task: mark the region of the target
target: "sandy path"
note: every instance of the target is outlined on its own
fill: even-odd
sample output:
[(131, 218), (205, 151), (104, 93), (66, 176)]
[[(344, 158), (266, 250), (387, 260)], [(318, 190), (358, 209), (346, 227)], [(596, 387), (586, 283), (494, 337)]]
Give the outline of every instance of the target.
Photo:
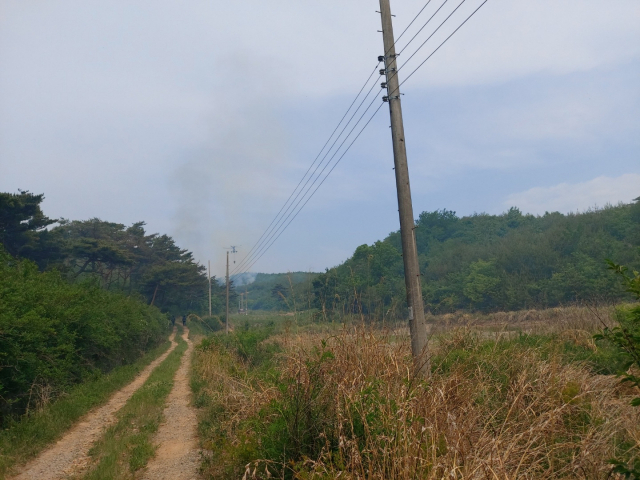
[(52, 480), (65, 478), (70, 475), (79, 473), (89, 462), (88, 452), (94, 443), (104, 432), (110, 426), (116, 422), (115, 413), (122, 407), (138, 388), (142, 386), (152, 372), (169, 354), (178, 345), (174, 340), (176, 332), (175, 328), (169, 339), (172, 346), (163, 354), (146, 367), (132, 382), (114, 394), (106, 404), (90, 412), (83, 418), (55, 444), (47, 449), (21, 469), (21, 473), (13, 480)]
[(191, 407), (190, 373), (193, 344), (188, 338), (189, 331), (186, 327), (183, 337), (188, 344), (188, 348), (182, 358), (181, 364), (174, 378), (174, 386), (168, 397), (164, 413), (165, 422), (161, 424), (154, 440), (155, 445), (159, 445), (154, 458), (150, 461), (142, 479), (157, 480), (169, 479), (174, 480), (192, 480), (200, 478), (198, 474), (200, 459), (197, 437), (197, 417), (195, 408)]

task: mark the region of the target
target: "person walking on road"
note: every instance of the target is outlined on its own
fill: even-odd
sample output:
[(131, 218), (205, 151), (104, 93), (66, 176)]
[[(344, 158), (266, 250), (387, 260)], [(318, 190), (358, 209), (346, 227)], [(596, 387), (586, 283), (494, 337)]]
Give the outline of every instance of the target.
[(186, 315), (183, 315), (182, 318), (182, 322), (183, 326), (186, 326), (186, 322), (187, 318)]

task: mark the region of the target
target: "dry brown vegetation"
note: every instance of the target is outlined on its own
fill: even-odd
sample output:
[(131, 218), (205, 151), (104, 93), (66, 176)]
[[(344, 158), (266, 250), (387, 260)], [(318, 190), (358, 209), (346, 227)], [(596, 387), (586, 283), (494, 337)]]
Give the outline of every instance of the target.
[(449, 315), (432, 318), (431, 377), (425, 380), (414, 375), (408, 339), (404, 331), (387, 331), (355, 326), (343, 329), (332, 336), (311, 334), (293, 336), (255, 337), (251, 342), (223, 339), (206, 342), (196, 356), (194, 384), (202, 414), (201, 435), (211, 455), (202, 467), (209, 478), (392, 479), (497, 479), (612, 478), (610, 458), (630, 458), (638, 454), (640, 443), (639, 411), (628, 404), (636, 392), (623, 388), (613, 373), (617, 359), (605, 344), (597, 347), (591, 337), (602, 321), (613, 323), (611, 310), (601, 311), (599, 320), (589, 309), (571, 308), (483, 316)]

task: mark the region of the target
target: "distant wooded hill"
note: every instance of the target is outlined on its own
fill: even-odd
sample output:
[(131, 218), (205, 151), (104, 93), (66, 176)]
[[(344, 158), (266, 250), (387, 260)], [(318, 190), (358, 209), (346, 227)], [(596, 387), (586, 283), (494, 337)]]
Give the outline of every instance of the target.
[[(640, 198), (630, 204), (621, 204), (574, 214), (548, 213), (541, 216), (527, 215), (514, 208), (501, 215), (476, 214), (459, 218), (454, 211), (442, 210), (421, 213), (417, 221), (416, 237), (423, 280), (423, 293), (427, 309), (436, 313), (463, 309), (486, 311), (543, 308), (580, 301), (616, 301), (625, 298), (617, 279), (607, 269), (605, 258), (640, 271)], [(399, 232), (394, 232), (382, 241), (358, 247), (353, 256), (339, 266), (328, 270), (313, 281), (314, 304), (327, 314), (354, 312), (369, 313), (378, 319), (391, 314), (406, 302)]]
[[(314, 304), (313, 281), (319, 274), (311, 272), (292, 272), (288, 273), (268, 274), (263, 273), (253, 274), (246, 273), (232, 278), (236, 296), (248, 292), (249, 310), (290, 311), (307, 309)], [(238, 306), (234, 303), (234, 308)]]

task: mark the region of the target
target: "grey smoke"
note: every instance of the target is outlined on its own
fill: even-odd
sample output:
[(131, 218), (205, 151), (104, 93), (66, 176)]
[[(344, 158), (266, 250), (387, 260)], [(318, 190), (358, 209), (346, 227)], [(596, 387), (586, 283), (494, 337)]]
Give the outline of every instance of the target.
[(200, 261), (211, 260), (213, 273), (220, 277), (225, 275), (225, 249), (233, 245), (243, 244), (231, 261), (239, 263), (250, 248), (250, 242), (256, 240), (265, 226), (263, 221), (271, 215), (276, 204), (288, 187), (282, 173), (290, 169), (284, 123), (279, 116), (277, 98), (273, 94), (280, 82), (275, 71), (268, 74), (268, 62), (247, 55), (237, 54), (226, 62), (208, 112), (210, 128), (201, 150), (182, 153), (184, 161), (174, 172), (171, 191), (177, 198), (177, 207), (173, 220), (174, 234), (181, 244), (188, 245)]
[(253, 283), (256, 279), (258, 273), (250, 272), (246, 272), (241, 274), (232, 276), (233, 284), (237, 286), (249, 285)]

